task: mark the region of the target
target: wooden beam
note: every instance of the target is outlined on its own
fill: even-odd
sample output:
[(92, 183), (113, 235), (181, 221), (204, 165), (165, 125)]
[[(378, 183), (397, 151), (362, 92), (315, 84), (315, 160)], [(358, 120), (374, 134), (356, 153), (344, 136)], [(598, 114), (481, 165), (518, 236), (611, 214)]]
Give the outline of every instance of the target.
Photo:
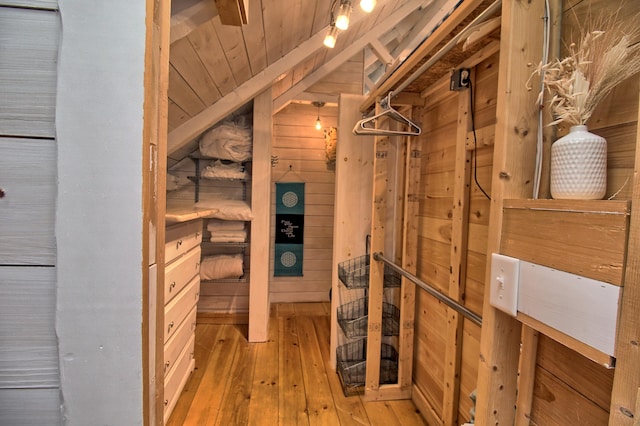
[(386, 65), (393, 63), (394, 58), (378, 39), (374, 39), (369, 42), (369, 46), (370, 46), (374, 53), (381, 62)]
[(422, 4), (424, 0), (411, 0), (406, 4), (391, 15), (357, 40), (349, 45), (337, 55), (317, 69), (317, 70), (305, 78), (274, 100), (274, 112), (276, 113), (284, 108), (293, 99), (298, 95), (340, 67), (345, 62), (351, 58), (365, 47), (370, 44), (372, 39), (376, 39), (386, 32), (390, 30), (407, 16), (418, 8)]
[(451, 11), (460, 0), (431, 0), (428, 5), (425, 5), (423, 9), (429, 7), (429, 11), (433, 10), (433, 13), (424, 13), (420, 19), (413, 27), (412, 31), (405, 35), (403, 40), (393, 51), (396, 57), (403, 61), (426, 39), (440, 21), (445, 18), (450, 11)]
[[(371, 91), (367, 99), (361, 106), (361, 111), (366, 111), (371, 107), (377, 98), (383, 96), (397, 84), (412, 70), (441, 42), (470, 14), (485, 0), (468, 0), (463, 2), (435, 30), (397, 69), (393, 70), (391, 75), (378, 86), (375, 90)], [(431, 25), (430, 30), (434, 28), (440, 20)]]
[[(417, 137), (404, 137), (405, 143), (405, 172), (403, 201), (404, 209), (402, 217), (402, 268), (415, 275), (417, 270), (418, 238), (421, 183), (422, 141)], [(400, 388), (405, 388), (407, 396), (412, 394), (413, 372), (414, 339), (415, 329), (416, 285), (403, 276), (400, 297), (400, 310), (401, 316), (399, 342), (398, 381)], [(412, 108), (407, 108), (408, 112), (403, 112), (405, 117), (412, 118)]]
[(474, 29), (464, 40), (462, 50), (465, 51), (474, 44), (488, 36), (492, 32), (500, 27), (500, 16), (492, 19), (478, 25)]
[[(383, 46), (387, 46), (393, 41), (406, 38), (412, 31), (416, 31), (419, 19), (417, 14), (410, 15), (395, 27), (380, 37), (378, 39)], [(364, 69), (367, 70), (375, 65), (378, 61), (378, 58), (371, 52), (365, 56), (364, 65)], [(397, 47), (393, 49), (397, 51)]]
[(499, 252), (502, 228), (503, 202), (504, 198), (530, 198), (532, 193), (535, 154), (537, 121), (536, 94), (528, 92), (525, 86), (531, 72), (526, 64), (540, 61), (543, 35), (543, 20), (531, 18), (543, 16), (544, 1), (526, 2), (515, 0), (503, 0), (502, 5), (500, 59), (497, 96), (497, 116), (492, 185), (492, 195), (487, 252), (488, 263), (486, 268), (483, 313), (483, 322), (480, 346), (480, 361), (478, 367), (478, 392), (476, 422), (479, 426), (502, 424), (514, 424), (515, 418), (516, 391), (521, 335), (521, 324), (514, 318), (490, 305), (490, 254)]
[(240, 26), (248, 24), (248, 0), (215, 0), (215, 4), (217, 8), (221, 22), (224, 25)]
[[(450, 257), (450, 272), (448, 296), (460, 303), (460, 296), (465, 292), (468, 239), (469, 196), (472, 166), (471, 161), (471, 153), (464, 148), (468, 131), (471, 127), (470, 94), (466, 91), (457, 92), (458, 104), (458, 109), (455, 164), (452, 215), (452, 227)], [(444, 376), (443, 415), (444, 424), (458, 424), (460, 376), (460, 368), (462, 353), (462, 337), (463, 317), (453, 309), (447, 308), (447, 321)], [(471, 75), (472, 83), (475, 76), (475, 72)]]
[(538, 339), (538, 332), (532, 328), (527, 326), (523, 326), (522, 334), (522, 355), (520, 360), (519, 371), (518, 393), (516, 407), (516, 421), (515, 426), (529, 426), (531, 423), (530, 418), (534, 389)]
[[(388, 152), (390, 148), (389, 137), (382, 137), (376, 136), (374, 144), (373, 179), (370, 250), (371, 256), (370, 264), (369, 289), (368, 326), (366, 355), (367, 365), (365, 377), (365, 387), (364, 396), (365, 400), (378, 400), (380, 393), (380, 376), (382, 333), (382, 319), (384, 271), (384, 262), (373, 260), (372, 255), (377, 252), (384, 252), (387, 203), (387, 198), (390, 193), (388, 187), (388, 171), (389, 165)], [(382, 123), (376, 122), (376, 128), (388, 126), (388, 122)], [(379, 106), (375, 105), (378, 113)]]
[[(178, 150), (195, 138), (208, 128), (240, 107), (248, 102), (279, 78), (284, 73), (288, 71), (323, 47), (323, 42), (327, 27), (325, 27), (284, 56), (222, 98), (170, 132), (168, 136), (168, 154), (170, 155)], [(351, 20), (354, 26), (365, 16), (363, 14), (353, 12)], [(425, 0), (411, 0), (409, 4), (421, 3)]]
[(143, 164), (148, 164), (147, 172), (143, 176), (143, 267), (143, 301), (142, 305), (143, 333), (143, 417), (145, 425), (153, 425), (162, 423), (164, 409), (164, 360), (163, 327), (157, 325), (164, 323), (164, 284), (165, 242), (166, 172), (167, 166), (166, 143), (168, 123), (168, 95), (170, 20), (170, 0), (153, 1), (147, 0), (146, 5), (147, 13), (146, 28), (143, 126)]
[(640, 400), (637, 396), (640, 385), (640, 319), (638, 315), (640, 308), (640, 126), (638, 126), (636, 136), (636, 144), (631, 214), (628, 237), (627, 254), (627, 260), (624, 279), (624, 288), (620, 305), (620, 317), (616, 345), (616, 366), (611, 400), (609, 426), (625, 426), (638, 425), (640, 414), (637, 410)]
[(347, 341), (338, 325), (337, 318), (337, 309), (341, 304), (354, 300), (354, 296), (349, 296), (350, 291), (345, 291), (338, 277), (338, 264), (357, 255), (365, 253), (365, 238), (370, 233), (371, 195), (374, 149), (374, 136), (357, 136), (352, 134), (353, 123), (359, 119), (358, 106), (365, 96), (350, 94), (340, 94), (337, 125), (337, 133), (340, 139), (336, 149), (336, 156), (342, 160), (336, 163), (335, 178), (335, 218), (341, 218), (335, 221), (333, 231), (331, 337), (330, 363), (336, 368), (336, 348)]
[(308, 104), (310, 105), (314, 102), (324, 102), (325, 106), (338, 107), (339, 95), (334, 95), (322, 93), (303, 92), (290, 102), (293, 103)]
[(217, 16), (218, 12), (213, 2), (209, 1), (197, 1), (179, 12), (171, 16), (170, 25), (170, 43), (187, 36), (192, 31), (199, 26)]
[(251, 228), (250, 286), (249, 297), (249, 326), (248, 341), (253, 342), (265, 342), (268, 336), (269, 310), (270, 305), (269, 296), (269, 240), (271, 197), (271, 151), (273, 132), (272, 92), (269, 88), (256, 97), (254, 102), (253, 149), (251, 200), (251, 207), (254, 217)]

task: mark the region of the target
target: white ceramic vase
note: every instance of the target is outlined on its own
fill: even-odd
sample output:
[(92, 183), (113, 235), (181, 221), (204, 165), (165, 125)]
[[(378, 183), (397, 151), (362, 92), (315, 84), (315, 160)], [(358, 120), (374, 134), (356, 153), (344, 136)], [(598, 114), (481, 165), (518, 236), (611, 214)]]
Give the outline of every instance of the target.
[(551, 194), (554, 199), (602, 199), (606, 193), (607, 159), (607, 144), (604, 138), (589, 132), (584, 124), (571, 127), (568, 134), (554, 142), (551, 148), (551, 171), (550, 183)]

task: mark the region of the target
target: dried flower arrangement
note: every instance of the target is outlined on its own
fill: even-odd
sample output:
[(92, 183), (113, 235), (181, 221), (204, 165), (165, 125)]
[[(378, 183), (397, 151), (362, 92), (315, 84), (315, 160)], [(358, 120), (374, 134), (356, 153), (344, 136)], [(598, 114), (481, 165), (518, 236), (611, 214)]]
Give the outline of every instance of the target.
[[(555, 120), (549, 125), (565, 122), (571, 125), (583, 125), (590, 118), (597, 105), (620, 83), (640, 71), (640, 28), (637, 17), (620, 22), (619, 10), (609, 15), (601, 15), (597, 18), (587, 17), (585, 26), (581, 27), (579, 44), (571, 43), (568, 47), (568, 55), (562, 59), (557, 59), (544, 64), (540, 63), (531, 76), (542, 75), (544, 87), (551, 93), (550, 107)], [(544, 93), (540, 92), (538, 102), (540, 104)]]

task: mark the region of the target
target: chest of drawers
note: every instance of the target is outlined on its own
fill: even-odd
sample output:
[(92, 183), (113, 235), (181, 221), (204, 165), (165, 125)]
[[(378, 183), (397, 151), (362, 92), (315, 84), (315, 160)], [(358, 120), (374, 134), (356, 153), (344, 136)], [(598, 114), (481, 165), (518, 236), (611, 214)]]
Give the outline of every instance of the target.
[(167, 421), (191, 372), (195, 368), (194, 349), (197, 304), (200, 292), (200, 245), (202, 238), (202, 220), (187, 221), (166, 227), (164, 296), (165, 300), (164, 313), (164, 421)]

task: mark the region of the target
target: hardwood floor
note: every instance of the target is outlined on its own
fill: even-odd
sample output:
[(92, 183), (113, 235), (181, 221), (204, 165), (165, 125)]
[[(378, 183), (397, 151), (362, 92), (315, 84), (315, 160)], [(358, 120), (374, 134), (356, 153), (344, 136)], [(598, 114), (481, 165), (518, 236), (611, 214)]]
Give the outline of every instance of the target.
[(337, 425), (427, 425), (414, 405), (410, 400), (373, 402), (364, 402), (360, 395), (345, 397), (338, 377), (329, 364), (330, 315), (328, 303), (272, 304), (268, 343), (250, 343), (246, 341), (247, 325), (199, 323), (196, 330), (196, 366), (168, 422), (167, 426), (194, 425)]

